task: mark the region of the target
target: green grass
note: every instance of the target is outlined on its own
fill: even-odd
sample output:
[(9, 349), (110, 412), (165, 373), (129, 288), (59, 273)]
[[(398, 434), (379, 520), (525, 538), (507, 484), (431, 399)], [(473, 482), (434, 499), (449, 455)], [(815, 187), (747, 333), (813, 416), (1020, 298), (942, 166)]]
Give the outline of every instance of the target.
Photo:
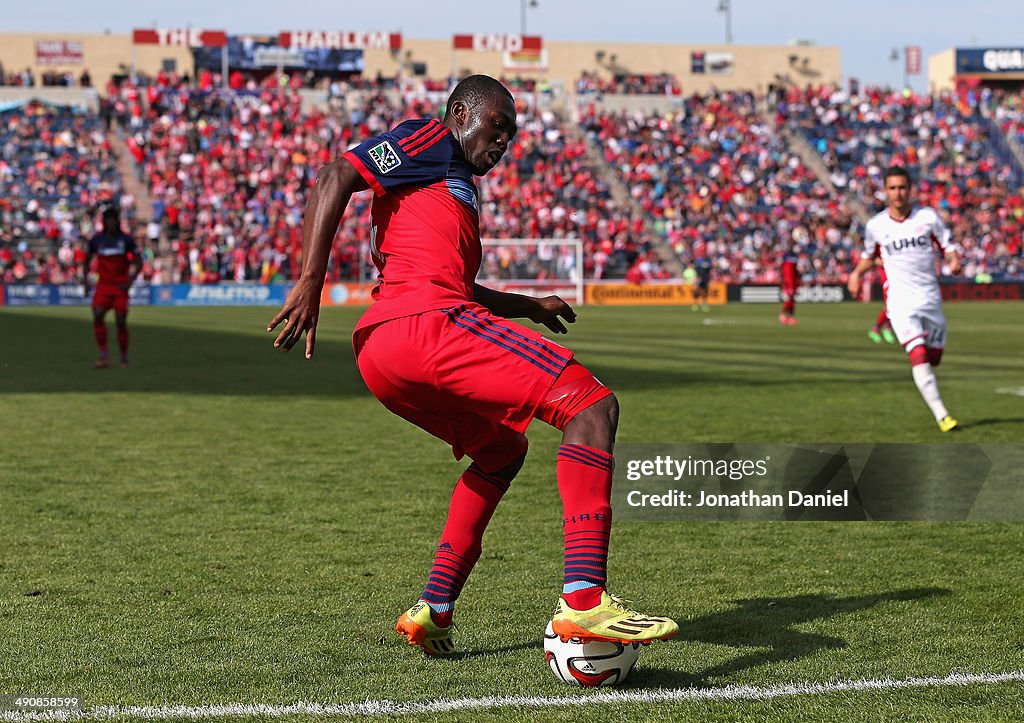
[[(545, 669), (539, 640), (561, 582), (560, 517), (553, 462), (559, 434), (538, 423), (531, 431), (531, 455), (486, 534), (483, 556), (459, 604), (460, 660), (426, 660), (392, 633), (393, 621), (421, 591), (451, 490), (461, 468), (444, 445), (388, 413), (364, 390), (347, 339), (358, 312), (325, 309), (316, 360), (274, 352), (263, 328), (273, 309), (137, 309), (132, 309), (132, 368), (94, 371), (91, 327), (86, 309), (0, 309), (0, 692), (83, 693), (90, 705), (407, 701), (492, 695), (589, 695), (559, 685)], [(646, 648), (627, 690), (778, 683), (1019, 671), (1024, 653), (1024, 526), (1012, 523), (699, 523), (627, 521), (615, 526), (610, 564), (613, 585), (648, 611), (675, 615), (684, 625), (679, 639)], [(1020, 305), (948, 305), (949, 347), (937, 374), (944, 399), (965, 427), (957, 436), (939, 435), (898, 348), (872, 345), (864, 334), (878, 308), (856, 305), (800, 307), (800, 327), (780, 327), (774, 306), (730, 306), (705, 315), (684, 309), (586, 308), (565, 343), (619, 395), (622, 411), (619, 439), (626, 442), (817, 442), (1019, 443), (1024, 435), (1024, 398), (995, 391), (1024, 385)], [(1010, 685), (832, 694), (753, 702), (680, 703), (452, 714), (443, 719), (856, 720), (1012, 720), (1024, 717), (1024, 687)]]

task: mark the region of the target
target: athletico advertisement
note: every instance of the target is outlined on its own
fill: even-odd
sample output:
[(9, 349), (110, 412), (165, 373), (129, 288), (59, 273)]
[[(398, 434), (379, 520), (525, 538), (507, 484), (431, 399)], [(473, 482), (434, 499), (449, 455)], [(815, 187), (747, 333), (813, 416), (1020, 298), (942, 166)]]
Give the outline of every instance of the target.
[(157, 305), (186, 306), (269, 306), (282, 305), (292, 284), (251, 285), (239, 284), (195, 285), (179, 284), (175, 285), (153, 287), (153, 303)]
[[(619, 282), (587, 284), (585, 288), (585, 303), (599, 305), (686, 305), (694, 303), (695, 286), (681, 283), (663, 283), (631, 284)], [(709, 284), (708, 302), (711, 306), (725, 304), (727, 300), (727, 286), (719, 282), (713, 282)]]

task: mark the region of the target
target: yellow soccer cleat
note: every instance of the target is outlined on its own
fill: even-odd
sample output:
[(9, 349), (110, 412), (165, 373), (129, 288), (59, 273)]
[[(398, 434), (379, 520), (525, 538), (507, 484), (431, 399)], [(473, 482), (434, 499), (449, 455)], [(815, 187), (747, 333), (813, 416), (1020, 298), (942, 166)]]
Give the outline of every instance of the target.
[(442, 627), (433, 622), (429, 605), (421, 599), (411, 608), (400, 616), (396, 624), (396, 631), (405, 637), (410, 644), (419, 646), (429, 655), (438, 657), (449, 656), (456, 652), (455, 647), (451, 639), (451, 632), (454, 626)]
[(959, 424), (958, 420), (947, 414), (943, 419), (938, 422), (939, 430), (944, 433), (952, 431), (957, 429)]
[(573, 637), (584, 641), (638, 642), (643, 644), (673, 636), (679, 632), (679, 625), (669, 618), (648, 616), (630, 609), (625, 605), (623, 600), (606, 592), (602, 592), (600, 603), (592, 609), (580, 611), (572, 608), (560, 596), (552, 621), (553, 632), (566, 642)]

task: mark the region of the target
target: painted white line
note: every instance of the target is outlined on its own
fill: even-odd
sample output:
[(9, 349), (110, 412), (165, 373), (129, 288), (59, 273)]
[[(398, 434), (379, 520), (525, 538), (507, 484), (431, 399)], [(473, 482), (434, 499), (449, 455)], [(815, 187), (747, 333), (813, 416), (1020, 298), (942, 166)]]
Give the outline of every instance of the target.
[(19, 723), (30, 721), (84, 721), (138, 718), (153, 720), (198, 720), (251, 716), (280, 717), (292, 715), (313, 715), (325, 717), (339, 717), (442, 713), (451, 711), (583, 706), (631, 703), (661, 703), (703, 701), (759, 701), (798, 696), (820, 695), (841, 692), (1024, 683), (1024, 670), (1002, 673), (976, 674), (953, 673), (944, 677), (919, 677), (904, 679), (876, 679), (785, 684), (765, 687), (733, 685), (716, 688), (688, 688), (661, 690), (605, 691), (573, 695), (544, 697), (530, 696), (467, 698), (404, 703), (386, 700), (343, 704), (326, 704), (305, 702), (283, 705), (257, 704), (232, 704), (197, 706), (99, 706), (80, 711), (0, 712), (0, 721)]
[(1004, 387), (995, 389), (995, 392), (999, 394), (1006, 394), (1019, 396), (1024, 397), (1024, 386), (1019, 387)]

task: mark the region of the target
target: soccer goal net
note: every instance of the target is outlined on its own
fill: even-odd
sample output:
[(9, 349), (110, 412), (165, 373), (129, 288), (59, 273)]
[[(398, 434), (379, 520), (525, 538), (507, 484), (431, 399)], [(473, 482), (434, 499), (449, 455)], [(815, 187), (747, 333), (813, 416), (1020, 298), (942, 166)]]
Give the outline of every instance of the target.
[(551, 295), (558, 295), (571, 304), (582, 304), (584, 300), (582, 240), (577, 239), (482, 239), (482, 262), (477, 281), (482, 285), (499, 290), (539, 297)]

